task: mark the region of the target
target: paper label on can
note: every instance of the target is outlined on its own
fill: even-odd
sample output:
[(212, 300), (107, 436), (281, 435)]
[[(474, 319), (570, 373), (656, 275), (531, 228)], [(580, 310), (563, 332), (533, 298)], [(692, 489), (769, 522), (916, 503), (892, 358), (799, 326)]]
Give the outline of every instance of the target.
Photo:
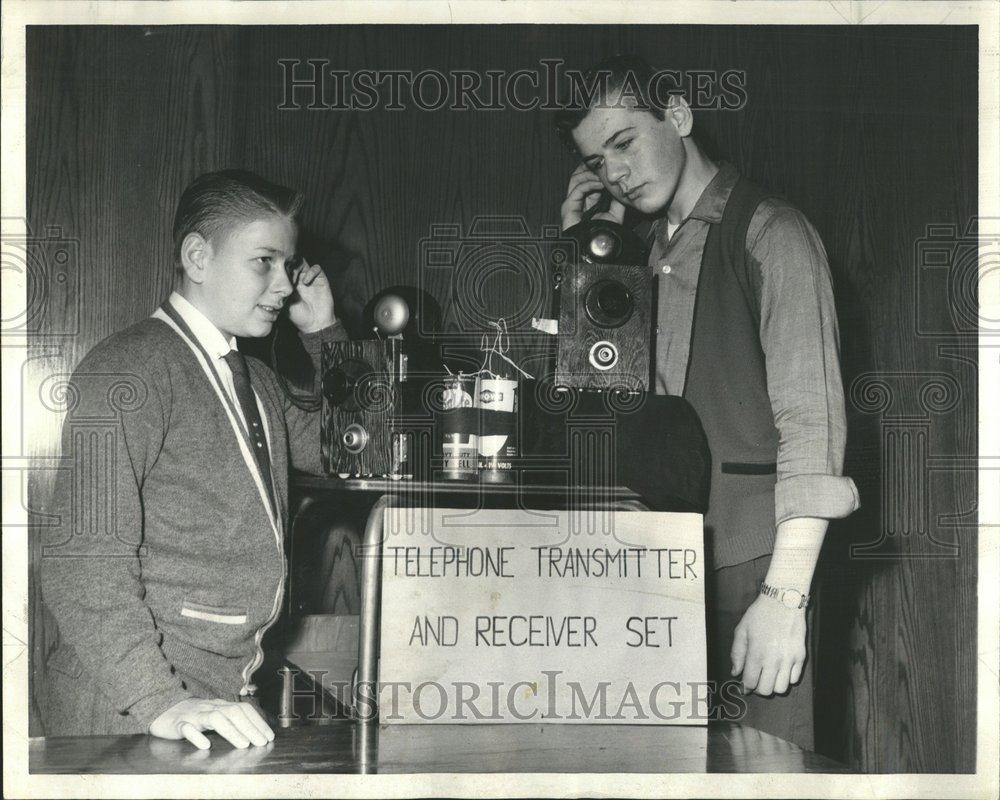
[(442, 392), (441, 403), (443, 410), (449, 410), (459, 408), (473, 407), (473, 397), (463, 384), (469, 383), (471, 389), (471, 379), (456, 379), (447, 384)]

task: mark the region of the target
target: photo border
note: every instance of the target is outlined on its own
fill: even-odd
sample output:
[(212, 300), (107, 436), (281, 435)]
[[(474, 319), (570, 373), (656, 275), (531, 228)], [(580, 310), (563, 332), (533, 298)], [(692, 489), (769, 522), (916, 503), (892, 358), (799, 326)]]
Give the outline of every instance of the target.
[[(756, 2), (517, 2), (255, 2), (216, 0), (161, 2), (54, 2), (7, 0), (2, 13), (2, 216), (7, 220), (26, 220), (25, 26), (31, 24), (91, 25), (284, 24), (604, 24), (762, 24), (829, 25), (858, 24), (970, 24), (979, 26), (979, 218), (1000, 218), (998, 155), (1000, 63), (1000, 5), (990, 2)], [(1000, 391), (1000, 348), (979, 333), (979, 459), (977, 773), (937, 775), (691, 774), (517, 774), (513, 773), (374, 775), (183, 775), (170, 778), (170, 797), (354, 797), (458, 795), (530, 797), (575, 795), (700, 797), (751, 796), (786, 797), (995, 797), (998, 755), (998, 609), (1000, 605), (1000, 500), (994, 467), (1000, 456), (1000, 416), (994, 411)], [(28, 705), (27, 520), (21, 479), (4, 480), (3, 533), (3, 739), (5, 796), (167, 797), (162, 776), (106, 775), (27, 775)], [(19, 390), (3, 391), (3, 450), (17, 452), (21, 431), (8, 423), (20, 420)], [(979, 285), (980, 319), (1000, 319), (1000, 281), (995, 276)], [(2, 293), (3, 319), (12, 319), (26, 304), (24, 288), (4, 272)], [(3, 387), (18, 387), (21, 380), (14, 336), (3, 337)], [(15, 460), (4, 459), (5, 477), (19, 468)]]

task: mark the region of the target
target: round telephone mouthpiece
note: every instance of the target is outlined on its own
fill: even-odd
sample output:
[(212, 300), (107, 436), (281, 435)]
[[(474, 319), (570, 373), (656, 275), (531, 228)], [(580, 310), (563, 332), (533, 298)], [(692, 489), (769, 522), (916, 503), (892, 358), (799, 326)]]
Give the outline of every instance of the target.
[(616, 365), (619, 359), (619, 351), (614, 343), (607, 341), (599, 341), (592, 346), (589, 353), (589, 361), (596, 369), (604, 371), (610, 369)]

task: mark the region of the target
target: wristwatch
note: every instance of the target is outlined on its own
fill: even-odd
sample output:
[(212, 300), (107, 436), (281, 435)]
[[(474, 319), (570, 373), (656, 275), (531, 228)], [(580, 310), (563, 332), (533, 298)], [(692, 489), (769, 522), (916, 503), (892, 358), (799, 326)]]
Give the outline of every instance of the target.
[(770, 586), (766, 582), (762, 582), (760, 586), (760, 594), (776, 600), (789, 609), (801, 609), (807, 607), (809, 600), (809, 595), (804, 594), (797, 590), (792, 588), (781, 588)]

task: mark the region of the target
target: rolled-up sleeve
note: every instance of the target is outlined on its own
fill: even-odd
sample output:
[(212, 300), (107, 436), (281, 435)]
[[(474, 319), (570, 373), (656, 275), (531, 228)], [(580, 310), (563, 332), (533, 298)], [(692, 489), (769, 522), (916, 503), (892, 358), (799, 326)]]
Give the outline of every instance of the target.
[(817, 232), (800, 211), (777, 201), (764, 201), (754, 215), (747, 236), (750, 273), (760, 304), (760, 341), (765, 355), (768, 392), (779, 437), (775, 499), (776, 524), (795, 517), (842, 518), (859, 508), (859, 495), (851, 478), (842, 476), (846, 435), (844, 397), (839, 358), (838, 328), (827, 256)]

